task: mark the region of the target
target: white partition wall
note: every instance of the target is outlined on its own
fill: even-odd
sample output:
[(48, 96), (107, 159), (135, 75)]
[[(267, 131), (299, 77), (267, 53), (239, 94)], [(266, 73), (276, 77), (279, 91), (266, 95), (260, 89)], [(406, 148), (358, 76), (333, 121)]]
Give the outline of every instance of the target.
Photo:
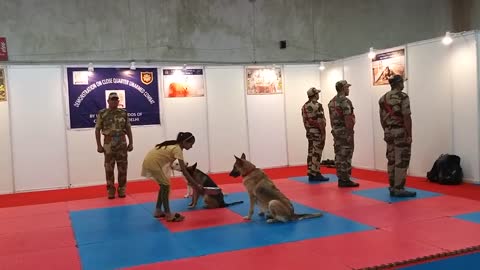
[[(82, 129), (67, 129), (67, 140), (70, 186), (75, 187), (106, 184), (105, 183), (104, 154), (97, 152), (94, 128), (86, 128)], [(165, 130), (163, 124), (165, 121), (165, 110), (163, 105), (159, 101), (160, 111), (161, 125), (141, 126), (132, 126), (132, 132), (134, 144), (134, 150), (128, 153), (128, 165), (127, 178), (129, 181), (145, 179), (141, 175), (141, 168), (143, 160), (147, 152), (152, 149), (155, 145), (165, 140)], [(68, 91), (65, 77), (64, 90), (65, 99), (68, 99)], [(115, 183), (118, 179), (117, 170), (115, 167)], [(161, 88), (160, 81), (158, 81), (159, 87), (159, 94)], [(70, 121), (67, 114), (65, 122)], [(115, 67), (113, 66), (104, 66), (107, 67)], [(68, 103), (64, 106), (68, 107)], [(101, 141), (103, 142), (103, 135)]]
[[(0, 155), (0, 194), (8, 193), (12, 193), (14, 189), (13, 184), (12, 158), (11, 145), (10, 129), (9, 108), (9, 92), (8, 77), (5, 82), (7, 90), (7, 102), (0, 102), (0, 151), (3, 155)], [(7, 70), (6, 67), (0, 67), (0, 68), (4, 68), (5, 74), (6, 77)]]
[[(410, 95), (413, 125), (413, 134), (412, 155), (409, 175), (425, 177), (437, 157), (443, 153), (451, 153), (459, 155), (462, 159), (462, 166), (467, 181), (479, 181), (480, 176), (479, 161), (479, 121), (477, 51), (479, 51), (476, 34), (470, 32), (459, 35), (449, 47), (442, 45), (440, 38), (406, 45), (406, 67), (408, 80), (404, 91)], [(355, 167), (373, 168), (379, 170), (386, 170), (385, 144), (378, 114), (378, 99), (391, 88), (387, 85), (383, 86), (372, 86), (370, 60), (364, 55), (330, 63), (325, 71), (321, 73), (321, 85), (324, 92), (322, 101), (325, 105), (334, 93), (334, 82), (343, 77), (352, 84), (350, 97), (354, 105), (357, 118), (355, 142), (356, 146), (353, 161)], [(323, 156), (328, 156), (331, 149), (328, 142)], [(373, 135), (373, 150), (371, 144)]]
[(247, 103), (247, 113), (249, 137), (250, 157), (247, 157), (258, 167), (264, 168), (273, 167), (280, 167), (288, 164), (285, 118), (285, 113), (284, 94), (274, 94), (270, 95), (247, 95), (246, 99)]
[(206, 68), (206, 77), (208, 88), (207, 102), (208, 104), (208, 120), (210, 164), (210, 172), (225, 172), (231, 170), (234, 160), (233, 154), (239, 156), (244, 152), (248, 157), (249, 155), (245, 97), (243, 84), (244, 72), (244, 68), (240, 66), (220, 66)]
[[(105, 184), (104, 155), (97, 152), (94, 129), (70, 130), (67, 131), (69, 169), (70, 181), (71, 186), (75, 187), (101, 184)], [(164, 131), (161, 126), (153, 126), (137, 127), (133, 126), (132, 131), (134, 142), (134, 150), (128, 153), (128, 170), (127, 179), (132, 180), (144, 179), (141, 176), (141, 167), (145, 154), (157, 144), (165, 140)], [(117, 180), (117, 170), (115, 176)]]
[[(209, 146), (208, 133), (206, 96), (200, 97), (165, 98), (164, 89), (162, 89), (160, 98), (163, 99), (162, 104), (164, 108), (164, 120), (163, 125), (166, 131), (165, 140), (174, 140), (179, 132), (191, 132), (197, 140), (191, 150), (184, 150), (184, 154), (185, 160), (191, 164), (196, 162), (202, 171), (210, 171), (210, 166), (208, 150)], [(208, 95), (208, 90), (207, 88), (204, 95)], [(158, 74), (162, 74), (160, 70)]]
[(323, 152), (322, 159), (329, 159), (334, 160), (335, 156), (333, 146), (333, 138), (331, 134), (330, 115), (329, 117), (328, 105), (329, 101), (337, 94), (335, 87), (336, 82), (343, 79), (343, 60), (338, 61), (326, 64), (326, 69), (321, 72), (320, 82), (320, 86), (322, 91), (320, 95), (320, 100), (324, 108), (327, 121), (326, 134), (326, 140), (325, 147)]
[(308, 143), (306, 137), (306, 132), (303, 124), (303, 120), (301, 114), (301, 108), (308, 99), (306, 93), (310, 87), (320, 87), (320, 72), (317, 65), (293, 65), (284, 67), (285, 77), (285, 82), (286, 122), (288, 149), (288, 155), (289, 165), (306, 165)]
[[(136, 126), (132, 127), (132, 132), (134, 144), (134, 150), (128, 153), (128, 163), (129, 165), (127, 178), (133, 180), (144, 179), (141, 175), (141, 171), (142, 165), (144, 158), (148, 151), (154, 148), (156, 144), (158, 144), (166, 140), (165, 133), (163, 126), (153, 125), (151, 126)], [(190, 151), (194, 149), (192, 148)]]
[(0, 157), (0, 194), (9, 193), (13, 192), (13, 184), (12, 163), (11, 140), (10, 134), (10, 130), (9, 111), (7, 102), (0, 102), (0, 151), (2, 154)]
[[(386, 170), (385, 144), (379, 118), (378, 98), (391, 89), (389, 85), (373, 86), (370, 60), (365, 54), (327, 63), (325, 71), (320, 71), (317, 65), (282, 65), (284, 93), (268, 95), (246, 95), (245, 66), (213, 66), (205, 68), (205, 97), (166, 98), (159, 80), (161, 125), (133, 127), (134, 149), (129, 155), (128, 181), (143, 179), (140, 175), (142, 162), (146, 153), (158, 143), (175, 138), (180, 131), (191, 131), (196, 137), (195, 146), (184, 154), (189, 163), (197, 162), (200, 169), (206, 172), (226, 172), (231, 169), (234, 155), (246, 154), (258, 167), (267, 168), (306, 164), (307, 144), (300, 109), (307, 100), (306, 92), (309, 87), (321, 87), (320, 99), (327, 119), (327, 137), (322, 159), (334, 159), (333, 141), (327, 103), (336, 95), (335, 82), (345, 79), (352, 84), (350, 95), (356, 113), (355, 148), (352, 162), (354, 167), (379, 170)], [(93, 128), (69, 130), (66, 100), (65, 66), (33, 66), (13, 65), (6, 68), (8, 102), (0, 102), (0, 150), (3, 154), (0, 158), (0, 194), (22, 191), (105, 184), (103, 154), (97, 153)], [(480, 120), (478, 55), (480, 50), (478, 33), (468, 32), (456, 35), (451, 46), (444, 46), (439, 38), (405, 45), (407, 80), (405, 91), (410, 97), (413, 125), (413, 142), (409, 175), (425, 177), (437, 157), (444, 152), (461, 156), (465, 180), (480, 183)]]
[(352, 160), (352, 166), (367, 169), (375, 169), (374, 158), (374, 151), (373, 114), (377, 112), (377, 105), (372, 99), (372, 95), (376, 95), (372, 86), (370, 72), (370, 59), (364, 55), (350, 58), (344, 60), (344, 78), (351, 84), (349, 97), (352, 102), (356, 119), (356, 124), (354, 128), (355, 132), (355, 145), (354, 154)]
[(477, 53), (478, 49), (478, 45), (475, 34), (468, 34), (454, 39), (454, 41), (451, 45), (450, 61), (450, 65), (452, 76), (451, 88), (453, 100), (453, 151), (462, 158), (462, 166), (465, 178), (478, 182), (480, 181), (479, 168), (479, 135), (478, 70), (478, 57)]
[(105, 183), (105, 174), (103, 154), (97, 152), (95, 136), (93, 127), (88, 129), (76, 130), (67, 130), (67, 138), (68, 154), (69, 170), (70, 186), (75, 187), (93, 185)]
[(441, 153), (452, 153), (453, 148), (452, 127), (452, 102), (451, 81), (452, 77), (450, 72), (449, 53), (450, 48), (444, 45), (438, 40), (432, 40), (427, 42), (421, 42), (408, 45), (408, 91), (410, 99), (412, 115), (413, 140), (412, 147), (412, 156), (409, 171), (409, 175), (426, 177), (426, 173), (430, 170), (434, 162)]
[(17, 191), (57, 188), (63, 188), (68, 186), (67, 154), (63, 104), (62, 97), (62, 68), (58, 66), (41, 67), (37, 66), (20, 66), (8, 68), (10, 110), (12, 125), (12, 144), (15, 186)]

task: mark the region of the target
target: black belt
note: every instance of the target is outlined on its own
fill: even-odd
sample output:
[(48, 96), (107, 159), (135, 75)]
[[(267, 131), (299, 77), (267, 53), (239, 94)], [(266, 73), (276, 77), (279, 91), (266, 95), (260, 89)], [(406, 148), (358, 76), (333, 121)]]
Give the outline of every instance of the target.
[(394, 125), (388, 125), (385, 127), (390, 128), (404, 128), (404, 126)]
[(103, 135), (106, 137), (121, 137), (127, 135), (125, 134), (111, 134), (107, 135)]

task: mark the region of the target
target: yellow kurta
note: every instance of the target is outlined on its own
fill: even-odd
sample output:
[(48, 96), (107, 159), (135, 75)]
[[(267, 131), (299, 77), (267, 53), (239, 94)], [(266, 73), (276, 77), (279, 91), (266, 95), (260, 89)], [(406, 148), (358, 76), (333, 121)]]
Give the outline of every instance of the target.
[(171, 168), (172, 163), (177, 159), (183, 160), (183, 153), (181, 147), (177, 144), (173, 145), (170, 145), (159, 149), (155, 148), (148, 152), (143, 162), (142, 167), (142, 171), (141, 175), (148, 178), (152, 178), (158, 183), (164, 185), (170, 185), (170, 176), (172, 175)]

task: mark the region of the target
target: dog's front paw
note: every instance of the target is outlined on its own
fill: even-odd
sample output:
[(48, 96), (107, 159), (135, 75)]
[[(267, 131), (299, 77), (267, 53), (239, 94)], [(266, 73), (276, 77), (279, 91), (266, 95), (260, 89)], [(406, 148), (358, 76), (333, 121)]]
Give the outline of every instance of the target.
[(243, 219), (246, 220), (251, 220), (251, 216), (244, 216)]
[(270, 218), (265, 221), (268, 223), (274, 223), (277, 221), (275, 219), (271, 218)]

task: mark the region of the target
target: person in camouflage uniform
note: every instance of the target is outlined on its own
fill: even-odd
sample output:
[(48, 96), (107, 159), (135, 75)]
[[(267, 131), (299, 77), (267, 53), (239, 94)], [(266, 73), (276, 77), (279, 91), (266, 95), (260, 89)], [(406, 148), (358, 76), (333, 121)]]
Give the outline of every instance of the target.
[(321, 175), (320, 168), (321, 160), (325, 142), (325, 133), (326, 121), (322, 104), (318, 102), (320, 90), (313, 87), (307, 90), (307, 95), (309, 100), (302, 106), (302, 115), (303, 121), (306, 131), (306, 135), (308, 142), (308, 154), (307, 158), (308, 170), (308, 177), (309, 181), (327, 181), (330, 179)]
[(402, 91), (404, 88), (404, 78), (399, 75), (395, 75), (389, 79), (391, 90), (383, 95), (379, 100), (380, 114), (380, 119), (384, 132), (384, 139), (387, 145), (386, 157), (388, 161), (389, 190), (391, 196), (402, 197), (412, 197), (417, 196), (415, 192), (405, 190), (406, 176), (409, 165), (411, 154), (412, 130), (410, 104), (408, 95)]
[[(115, 163), (117, 164), (118, 176), (118, 197), (123, 198), (125, 197), (127, 177), (127, 166), (128, 168), (127, 151), (133, 151), (133, 141), (130, 122), (126, 110), (118, 108), (119, 100), (118, 94), (114, 92), (108, 96), (108, 108), (99, 111), (96, 120), (95, 133), (97, 145), (97, 151), (100, 153), (104, 153), (105, 160), (104, 164), (105, 168), (108, 197), (110, 199), (114, 199), (116, 190), (114, 183), (114, 171)], [(102, 147), (100, 138), (101, 132), (104, 136), (104, 143)], [(126, 141), (125, 134), (128, 138), (128, 146)]]
[(351, 180), (351, 172), (352, 168), (351, 164), (354, 148), (354, 130), (355, 120), (354, 109), (351, 101), (347, 97), (349, 94), (349, 88), (351, 85), (345, 79), (337, 82), (335, 86), (337, 94), (328, 104), (329, 111), (332, 130), (332, 134), (334, 139), (335, 163), (336, 167), (339, 187), (358, 187), (359, 184)]

